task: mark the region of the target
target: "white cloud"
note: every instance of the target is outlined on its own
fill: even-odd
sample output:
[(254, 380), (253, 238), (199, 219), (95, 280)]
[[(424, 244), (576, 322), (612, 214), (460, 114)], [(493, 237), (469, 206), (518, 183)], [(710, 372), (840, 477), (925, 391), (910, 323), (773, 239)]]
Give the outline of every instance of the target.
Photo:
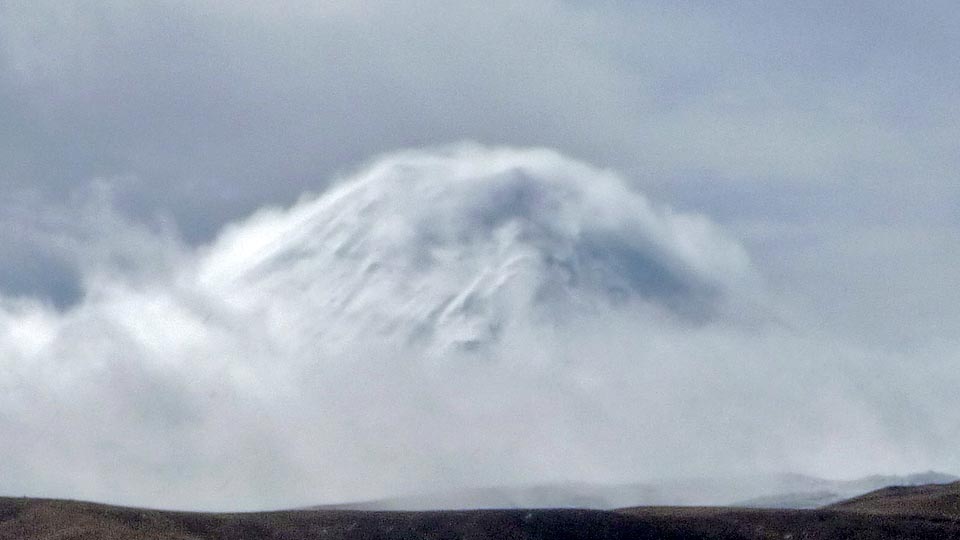
[[(616, 175), (551, 152), (461, 145), (438, 150), (405, 152), (379, 157), (320, 196), (306, 197), (293, 207), (265, 209), (228, 227), (209, 245), (189, 249), (167, 236), (125, 226), (119, 216), (99, 210), (96, 238), (81, 238), (75, 246), (96, 245), (99, 255), (78, 259), (85, 283), (84, 300), (63, 313), (31, 300), (4, 299), (0, 309), (0, 454), (6, 466), (0, 490), (14, 494), (64, 496), (179, 508), (260, 508), (332, 502), (450, 486), (508, 484), (555, 480), (626, 482), (661, 476), (787, 469), (831, 475), (958, 466), (949, 441), (955, 439), (953, 377), (942, 364), (922, 356), (897, 366), (899, 359), (852, 347), (834, 336), (790, 327), (740, 245), (703, 216), (678, 213), (650, 202)], [(907, 375), (922, 362), (940, 383)], [(136, 245), (135, 266), (114, 255)]]
[[(659, 474), (718, 472), (745, 466), (841, 475), (936, 467), (957, 470), (956, 374), (958, 309), (957, 104), (956, 7), (949, 1), (848, 7), (834, 2), (697, 6), (541, 0), (476, 4), (439, 1), (130, 2), (38, 1), (0, 3), (0, 456), (6, 464), (0, 490), (180, 506), (257, 507), (361, 497), (430, 485), (532, 481), (556, 476), (623, 481)], [(544, 146), (625, 172), (625, 180), (547, 151), (465, 148), (389, 155), (335, 183), (336, 171), (395, 147), (423, 147), (464, 138), (521, 146)], [(376, 220), (335, 214), (332, 207), (365, 207)], [(639, 186), (652, 197), (704, 215), (658, 207), (634, 191)]]

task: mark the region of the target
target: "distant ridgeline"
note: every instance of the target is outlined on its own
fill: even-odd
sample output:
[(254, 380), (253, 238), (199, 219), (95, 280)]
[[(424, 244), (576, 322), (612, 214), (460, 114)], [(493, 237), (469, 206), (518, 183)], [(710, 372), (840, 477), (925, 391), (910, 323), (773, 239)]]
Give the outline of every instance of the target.
[(646, 484), (604, 485), (577, 483), (516, 487), (492, 487), (448, 491), (329, 506), (335, 508), (377, 510), (422, 510), (490, 508), (578, 508), (611, 509), (635, 506), (686, 506), (719, 505), (765, 508), (818, 508), (889, 486), (912, 486), (930, 484), (948, 484), (960, 478), (935, 471), (901, 476), (876, 475), (854, 480), (829, 480), (797, 474), (762, 475), (725, 478), (711, 478), (672, 480)]

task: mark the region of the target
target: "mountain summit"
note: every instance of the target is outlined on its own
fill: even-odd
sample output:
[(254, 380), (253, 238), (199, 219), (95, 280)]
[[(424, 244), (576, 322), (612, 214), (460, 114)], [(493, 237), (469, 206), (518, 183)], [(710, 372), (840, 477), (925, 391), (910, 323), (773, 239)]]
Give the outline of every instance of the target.
[(288, 211), (266, 211), (224, 234), (202, 266), (201, 283), (246, 308), (262, 310), (276, 325), (297, 327), (327, 347), (385, 337), (390, 343), (425, 344), (435, 350), (480, 350), (520, 327), (563, 323), (577, 313), (603, 313), (612, 309), (642, 310), (697, 324), (713, 319), (723, 307), (727, 293), (753, 279), (745, 252), (704, 218), (656, 207), (617, 176), (545, 150), (513, 150), (460, 146), (442, 152), (393, 154), (319, 197), (303, 201)]

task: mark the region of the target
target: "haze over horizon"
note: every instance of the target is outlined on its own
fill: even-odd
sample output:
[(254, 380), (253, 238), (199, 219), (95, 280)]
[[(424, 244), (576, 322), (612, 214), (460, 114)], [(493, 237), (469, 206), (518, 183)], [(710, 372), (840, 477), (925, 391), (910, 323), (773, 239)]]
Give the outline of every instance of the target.
[(88, 2), (9, 2), (0, 6), (0, 451), (0, 494), (64, 497), (173, 508), (260, 509), (342, 502), (462, 488), (572, 482), (624, 484), (656, 479), (792, 472), (837, 479), (925, 471), (960, 472), (960, 370), (960, 263), (958, 58), (952, 49), (960, 12), (947, 1), (912, 7), (885, 1), (856, 9), (817, 1), (794, 7), (557, 1), (467, 3), (338, 1), (328, 3)]

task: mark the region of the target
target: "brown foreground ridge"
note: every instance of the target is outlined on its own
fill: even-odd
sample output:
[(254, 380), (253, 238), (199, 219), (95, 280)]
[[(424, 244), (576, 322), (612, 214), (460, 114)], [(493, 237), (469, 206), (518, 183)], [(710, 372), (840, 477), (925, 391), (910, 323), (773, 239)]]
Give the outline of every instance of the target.
[(73, 501), (20, 498), (0, 498), (0, 539), (91, 539), (323, 539), (330, 540), (363, 539), (497, 540), (563, 539), (960, 539), (960, 482), (951, 484), (884, 489), (817, 510), (771, 510), (718, 507), (642, 507), (611, 511), (565, 509), (543, 510), (501, 510), (394, 512), (340, 510), (304, 510), (250, 513), (193, 513), (136, 509)]

